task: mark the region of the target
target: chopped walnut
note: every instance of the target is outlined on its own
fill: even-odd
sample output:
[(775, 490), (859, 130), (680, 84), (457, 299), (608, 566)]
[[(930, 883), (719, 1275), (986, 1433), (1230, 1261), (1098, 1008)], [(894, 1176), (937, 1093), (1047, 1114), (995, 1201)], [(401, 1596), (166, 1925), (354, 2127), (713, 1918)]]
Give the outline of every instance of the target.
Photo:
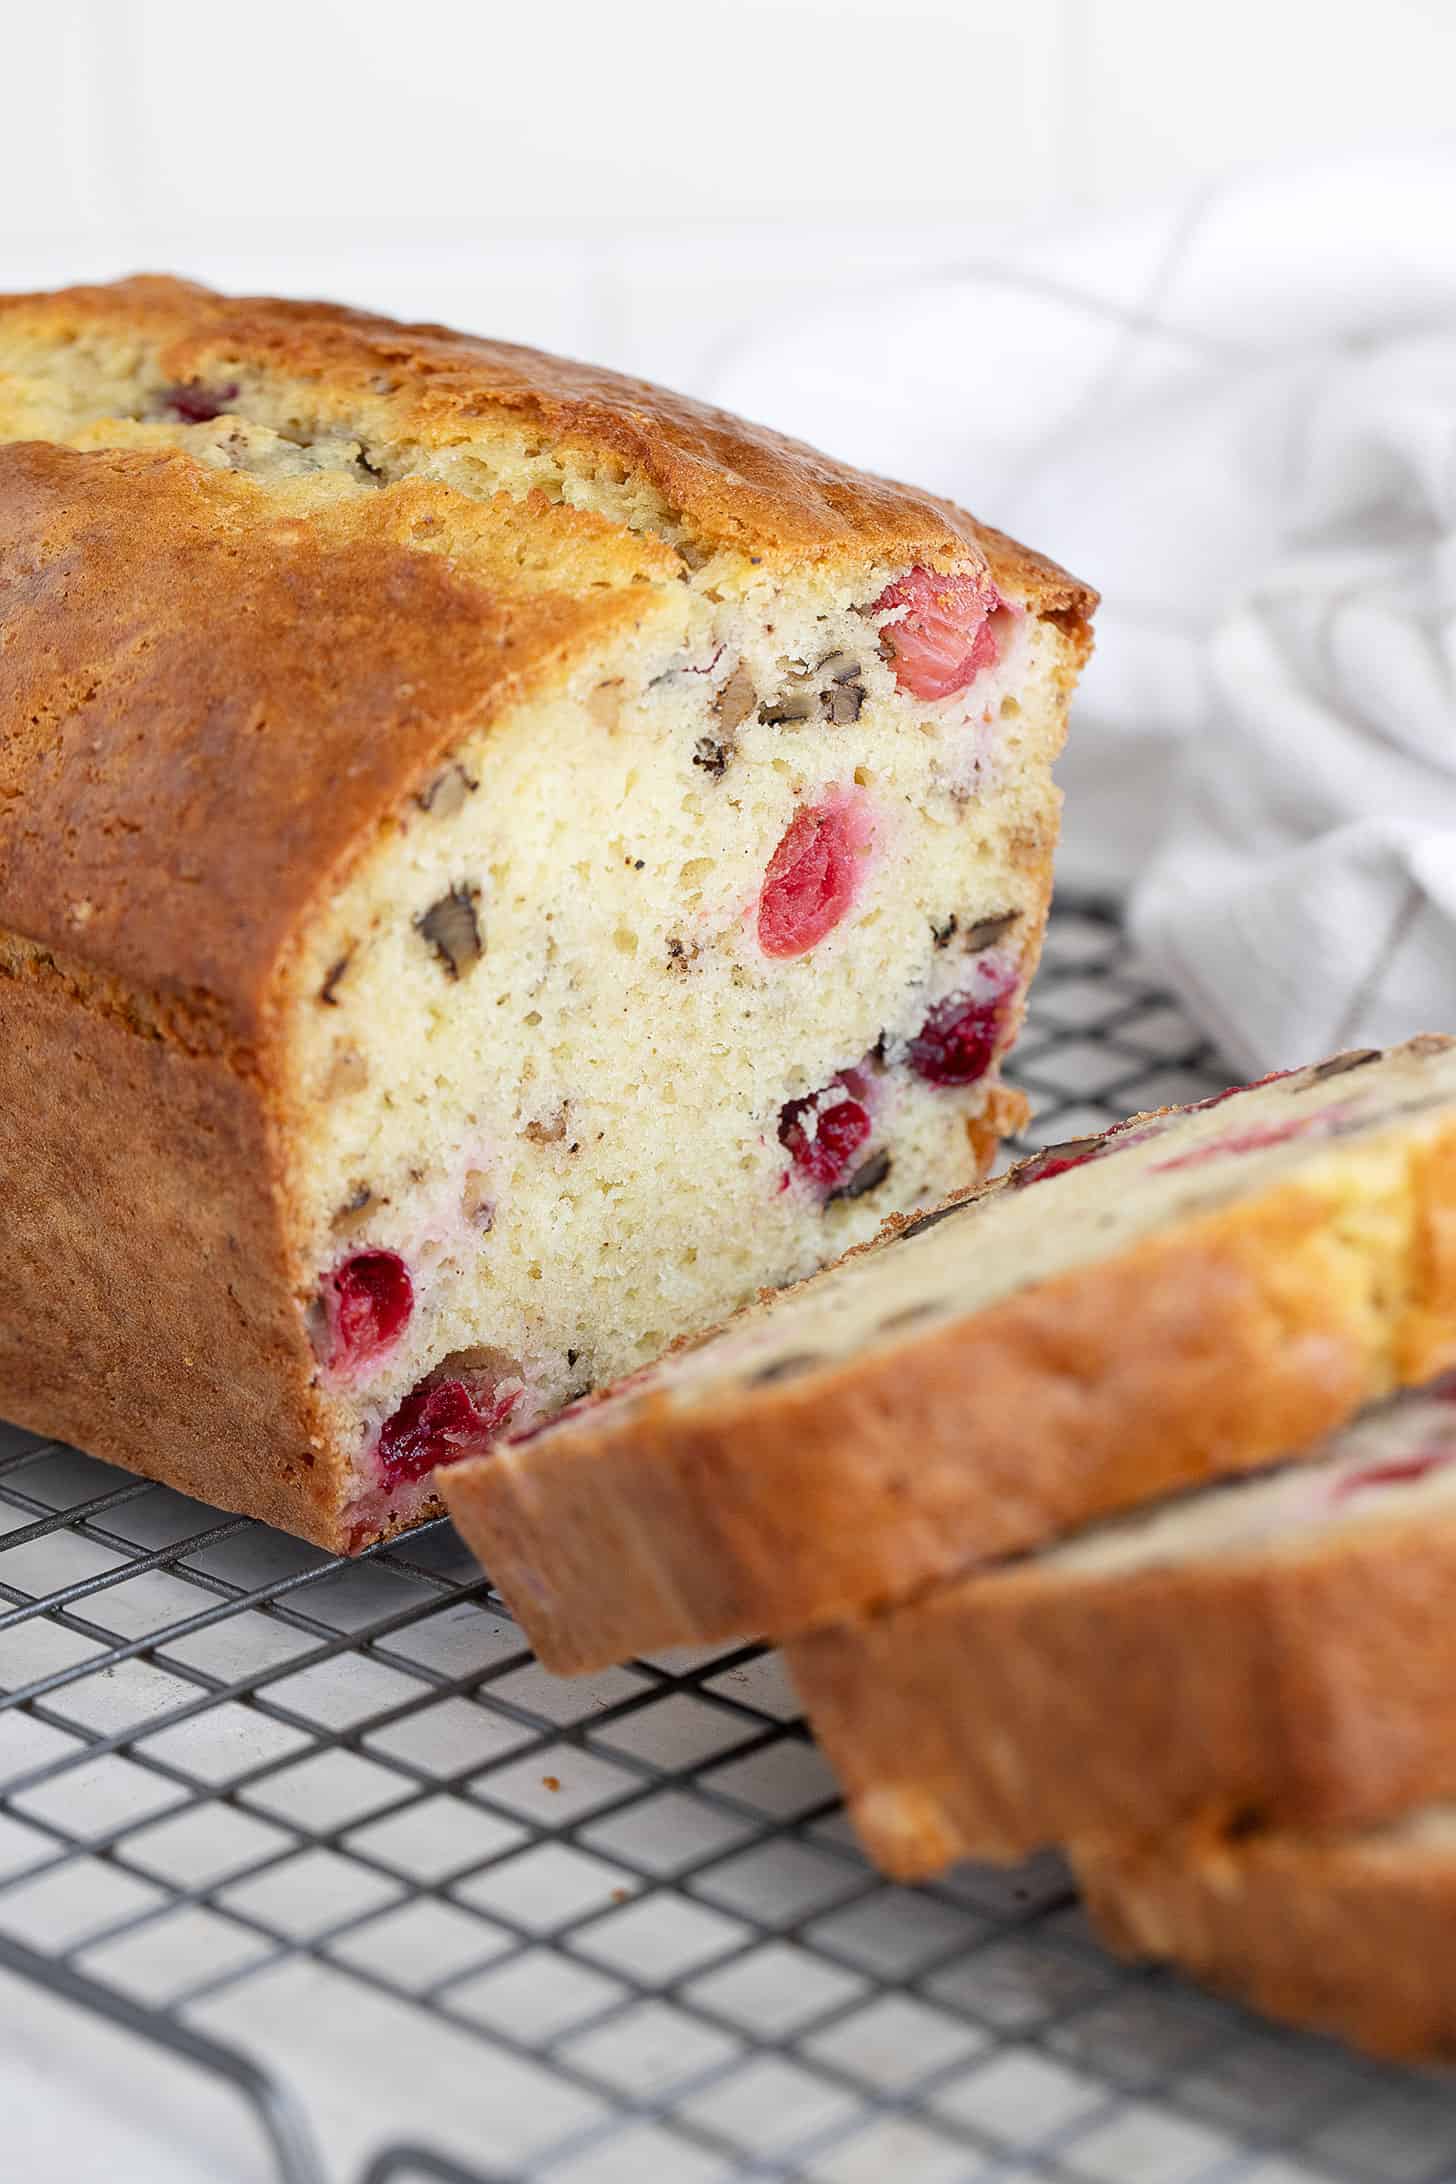
[(889, 1176), (891, 1169), (891, 1155), (886, 1151), (882, 1150), (873, 1154), (844, 1182), (829, 1192), (826, 1203), (856, 1199), (879, 1187)]
[(803, 1352), (790, 1354), (773, 1361), (761, 1368), (751, 1376), (751, 1385), (761, 1385), (797, 1376), (813, 1369), (823, 1361), (821, 1357), (813, 1353)]
[(519, 1380), (523, 1378), (520, 1362), (505, 1351), (491, 1346), (481, 1345), (465, 1347), (447, 1354), (440, 1359), (426, 1377), (431, 1383), (464, 1375), (485, 1374), (495, 1381)]
[(567, 1132), (567, 1103), (563, 1102), (548, 1121), (532, 1120), (524, 1126), (522, 1134), (529, 1142), (542, 1146), (558, 1143), (564, 1140)]
[(586, 701), (587, 709), (596, 725), (611, 733), (618, 729), (625, 686), (623, 679), (616, 678), (598, 684), (589, 692)]
[(833, 725), (850, 724), (859, 719), (866, 697), (859, 657), (842, 648), (826, 655), (813, 669), (802, 667), (790, 674), (782, 695), (759, 708), (759, 720), (766, 725), (796, 725), (818, 717)]
[(477, 887), (466, 884), (455, 887), (414, 921), (417, 929), (435, 952), (451, 980), (458, 980), (475, 966), (483, 952), (476, 907), (480, 893)]
[(1021, 913), (1014, 909), (982, 919), (965, 930), (963, 937), (965, 948), (972, 953), (979, 952), (990, 947), (1002, 939), (1019, 920)]
[(349, 1096), (363, 1089), (367, 1085), (369, 1077), (367, 1062), (357, 1048), (339, 1041), (334, 1048), (332, 1058), (321, 1088), (321, 1096), (327, 1100)]
[(1344, 1074), (1381, 1059), (1381, 1050), (1375, 1049), (1349, 1050), (1314, 1067), (1309, 1076), (1309, 1082), (1316, 1083)]
[(490, 1186), (490, 1180), (484, 1171), (472, 1168), (466, 1172), (462, 1189), (462, 1214), (467, 1223), (482, 1233), (489, 1233), (494, 1224), (496, 1209)]
[(776, 700), (765, 701), (760, 707), (758, 717), (761, 723), (768, 726), (796, 725), (812, 719), (816, 708), (814, 695), (806, 691), (788, 693)]
[(345, 1232), (360, 1225), (361, 1218), (374, 1203), (374, 1194), (368, 1183), (360, 1181), (353, 1188), (349, 1197), (338, 1206), (331, 1218), (331, 1228), (336, 1232)]
[(415, 800), (421, 809), (437, 817), (448, 818), (456, 816), (463, 807), (468, 796), (478, 788), (478, 782), (457, 762), (449, 765), (417, 794)]
[(757, 702), (757, 696), (746, 664), (740, 661), (717, 694), (713, 706), (714, 713), (723, 728), (731, 732), (751, 715)]
[(823, 717), (832, 725), (851, 724), (860, 718), (866, 695), (863, 684), (857, 681), (834, 684), (820, 694), (820, 706)]
[(352, 961), (354, 951), (351, 947), (332, 964), (327, 973), (319, 992), (319, 1000), (324, 1005), (337, 1006), (337, 987), (347, 972)]
[(821, 689), (820, 706), (824, 718), (832, 725), (851, 724), (860, 718), (866, 696), (860, 659), (849, 651), (839, 650), (827, 655), (819, 664), (815, 674), (828, 686)]

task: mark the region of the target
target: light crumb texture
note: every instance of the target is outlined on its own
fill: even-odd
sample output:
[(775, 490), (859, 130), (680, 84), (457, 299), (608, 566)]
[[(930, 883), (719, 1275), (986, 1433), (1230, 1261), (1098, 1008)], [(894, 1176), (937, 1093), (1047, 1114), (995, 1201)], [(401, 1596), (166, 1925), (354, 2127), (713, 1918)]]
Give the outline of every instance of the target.
[(886, 1233), (886, 1237), (539, 1433), (440, 1474), (452, 1512), (551, 1665), (566, 1671), (666, 1645), (762, 1634), (787, 1638), (902, 1598), (978, 1561), (1017, 1552), (1155, 1495), (1253, 1468), (1306, 1446), (1394, 1387), (1426, 1379), (1456, 1356), (1456, 1050), (1436, 1037), (1391, 1052), (1346, 1055), (1188, 1109), (1135, 1118), (1101, 1138), (1049, 1150), (984, 1192)]
[(0, 993), (5, 1181), (14, 1182), (19, 1266), (0, 1312), (0, 1412), (335, 1545), (357, 1545), (434, 1507), (429, 1475), (869, 1237), (885, 1218), (975, 1181), (1023, 1109), (998, 1081), (1040, 952), (1058, 818), (1052, 773), (1093, 599), (1083, 586), (958, 511), (656, 389), (529, 352), (319, 306), (232, 300), (162, 279), (0, 301)]
[(1413, 1808), (1385, 1826), (1343, 1831), (1247, 1830), (1235, 1835), (1186, 1830), (1152, 1844), (1107, 1843), (1077, 1855), (1074, 1862), (1095, 1922), (1111, 1946), (1129, 1957), (1164, 1960), (1272, 2015), (1399, 2061), (1450, 2063), (1456, 2056), (1456, 1804), (1442, 1802)]
[(1445, 1635), (1456, 1574), (1456, 1388), (1449, 1377), (1378, 1404), (1295, 1465), (1173, 1498), (998, 1569), (975, 1571), (896, 1610), (832, 1628), (789, 1648), (789, 1666), (869, 1853), (900, 1877), (921, 1878), (963, 1856), (1014, 1858), (1047, 1843), (1148, 1842), (1175, 1828), (1255, 1822), (1342, 1825), (1399, 1812), (1415, 1799), (1456, 1794), (1456, 1679)]

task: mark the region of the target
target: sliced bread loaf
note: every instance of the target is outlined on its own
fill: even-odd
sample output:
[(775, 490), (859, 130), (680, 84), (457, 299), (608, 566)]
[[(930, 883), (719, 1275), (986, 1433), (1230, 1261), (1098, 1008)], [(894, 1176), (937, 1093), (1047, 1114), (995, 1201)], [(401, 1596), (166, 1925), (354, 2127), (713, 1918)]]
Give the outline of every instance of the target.
[(434, 1465), (532, 1421), (874, 1234), (884, 1219), (977, 1181), (1025, 1104), (998, 1081), (1041, 946), (1060, 798), (1050, 776), (1093, 605), (1087, 588), (955, 509), (657, 388), (530, 351), (317, 304), (223, 297), (171, 280), (0, 299), (0, 1326), (0, 1415), (337, 1548), (355, 1548), (431, 1511)]
[(1399, 1384), (1423, 1381), (1456, 1358), (1456, 1052), (1448, 1039), (1420, 1039), (1390, 1053), (1349, 1055), (1037, 1156), (991, 1188), (888, 1230), (883, 1238), (539, 1431), (436, 1474), (452, 1513), (552, 1669), (581, 1670), (666, 1644), (805, 1632), (1162, 1493), (1265, 1464), (1314, 1441)]
[(1183, 1822), (1341, 1824), (1369, 1821), (1456, 1789), (1456, 1387), (1449, 1381), (1391, 1399), (1333, 1437), (1316, 1459), (1251, 1479), (1221, 1484), (1091, 1530), (1021, 1563), (964, 1578), (890, 1611), (819, 1632), (790, 1646), (790, 1665), (821, 1742), (844, 1782), (852, 1816), (871, 1856), (899, 1878), (924, 1877), (963, 1855), (1012, 1858), (1048, 1842), (1145, 1838)]
[(1232, 1837), (1175, 1837), (1153, 1847), (1104, 1845), (1073, 1858), (1093, 1917), (1111, 1946), (1129, 1956), (1167, 1960), (1270, 2014), (1347, 2040), (1382, 2056), (1406, 2061), (1456, 2059), (1456, 1803), (1418, 1808), (1383, 1828), (1338, 1833), (1258, 1832)]

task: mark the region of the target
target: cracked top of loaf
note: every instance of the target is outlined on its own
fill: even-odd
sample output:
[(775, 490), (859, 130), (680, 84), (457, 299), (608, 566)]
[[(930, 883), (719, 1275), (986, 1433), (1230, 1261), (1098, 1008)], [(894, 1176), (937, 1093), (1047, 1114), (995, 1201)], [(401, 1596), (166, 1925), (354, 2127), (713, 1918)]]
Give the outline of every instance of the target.
[(663, 648), (695, 598), (808, 582), (844, 603), (866, 603), (905, 566), (986, 571), (1004, 596), (1062, 623), (1081, 650), (1094, 595), (1059, 569), (941, 500), (852, 470), (779, 435), (642, 382), (524, 349), (320, 304), (222, 297), (196, 285), (154, 276), (0, 301), (0, 947), (49, 950), (67, 977), (116, 982), (194, 1040), (244, 1042), (264, 1035), (278, 967), (301, 924), (383, 822), (467, 729), (564, 678), (607, 645)]
[[(84, 351), (89, 345), (112, 344), (111, 368), (122, 379), (132, 361), (146, 372), (150, 390), (246, 388), (256, 375), (290, 387), (307, 406), (313, 423), (419, 453), (466, 445), (483, 460), (516, 457), (531, 483), (576, 480), (631, 526), (704, 551), (731, 544), (753, 554), (970, 564), (989, 556), (1016, 570), (1047, 607), (1085, 608), (1092, 595), (1055, 565), (1004, 540), (946, 500), (861, 472), (769, 429), (635, 378), (523, 347), (316, 302), (222, 296), (197, 284), (150, 274), (99, 286), (0, 298), (0, 350), (6, 371), (26, 345)], [(44, 391), (37, 401), (38, 437), (47, 437)], [(81, 379), (57, 354), (56, 378)]]

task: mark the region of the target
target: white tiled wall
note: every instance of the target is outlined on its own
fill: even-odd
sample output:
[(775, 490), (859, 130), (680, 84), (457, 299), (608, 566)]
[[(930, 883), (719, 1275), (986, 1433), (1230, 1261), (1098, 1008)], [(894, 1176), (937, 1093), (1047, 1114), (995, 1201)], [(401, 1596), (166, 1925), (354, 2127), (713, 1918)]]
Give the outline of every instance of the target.
[(0, 287), (40, 285), (152, 264), (235, 285), (345, 294), (408, 314), (440, 316), (692, 381), (709, 368), (711, 347), (795, 299), (838, 292), (880, 269), (943, 262), (1009, 221), (1054, 222), (1259, 159), (1407, 141), (1446, 127), (1456, 69), (1456, 3), (1443, 0), (1221, 0), (1217, 8), (1170, 0), (533, 0), (0, 0)]
[(1089, 203), (1104, 204), (1216, 174), (1237, 163), (1380, 146), (1396, 147), (1452, 129), (1456, 79), (1456, 7), (1445, 0), (1218, 0), (1216, 5), (1179, 0), (1063, 0), (1061, 21), (1067, 42), (1066, 81), (1075, 110), (1062, 186)]

